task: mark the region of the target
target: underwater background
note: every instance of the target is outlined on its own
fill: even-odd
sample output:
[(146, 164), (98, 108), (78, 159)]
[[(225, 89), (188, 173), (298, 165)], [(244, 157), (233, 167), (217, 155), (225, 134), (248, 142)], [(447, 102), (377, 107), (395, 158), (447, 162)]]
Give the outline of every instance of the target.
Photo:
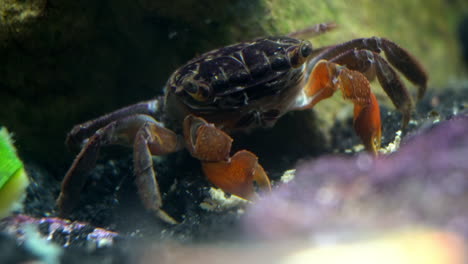
[[(0, 263), (23, 263), (32, 259), (44, 263), (157, 263), (205, 263), (232, 262), (234, 255), (245, 261), (294, 263), (303, 259), (289, 258), (304, 248), (313, 252), (304, 260), (331, 263), (331, 259), (319, 260), (316, 252), (325, 240), (334, 252), (362, 252), (352, 248), (338, 248), (333, 245), (365, 242), (371, 252), (376, 247), (414, 239), (423, 252), (433, 252), (432, 262), (414, 256), (403, 250), (397, 252), (415, 263), (463, 263), (468, 228), (468, 166), (467, 109), (468, 99), (468, 2), (459, 0), (398, 1), (238, 0), (109, 1), (1, 0), (0, 8), (0, 126), (7, 128), (13, 144), (29, 178), (23, 208), (6, 212), (0, 226), (0, 249)], [(360, 143), (352, 128), (352, 105), (336, 95), (313, 110), (288, 114), (272, 129), (258, 131), (234, 139), (234, 150), (247, 148), (255, 153), (275, 184), (271, 195), (251, 204), (243, 200), (225, 201), (204, 178), (198, 161), (192, 158), (185, 150), (154, 161), (164, 199), (164, 209), (179, 221), (178, 225), (167, 225), (145, 211), (138, 198), (132, 176), (132, 152), (122, 147), (103, 148), (96, 167), (89, 176), (78, 207), (67, 219), (57, 218), (55, 201), (60, 190), (60, 183), (77, 153), (66, 148), (64, 140), (73, 126), (131, 104), (161, 96), (169, 75), (187, 61), (210, 50), (260, 37), (287, 34), (323, 22), (335, 22), (338, 28), (310, 40), (314, 47), (328, 46), (356, 38), (378, 36), (392, 40), (412, 53), (426, 69), (429, 79), (427, 95), (419, 101), (407, 131), (399, 132), (401, 116), (376, 82), (372, 85), (382, 107), (383, 146), (402, 145), (402, 149), (381, 160), (370, 159), (356, 147)], [(289, 183), (283, 183), (285, 172), (296, 168), (296, 177)], [(14, 159), (0, 151), (0, 163)], [(413, 85), (407, 84), (413, 99), (416, 92)], [(0, 177), (14, 177), (17, 170)], [(260, 247), (257, 255), (251, 248)]]

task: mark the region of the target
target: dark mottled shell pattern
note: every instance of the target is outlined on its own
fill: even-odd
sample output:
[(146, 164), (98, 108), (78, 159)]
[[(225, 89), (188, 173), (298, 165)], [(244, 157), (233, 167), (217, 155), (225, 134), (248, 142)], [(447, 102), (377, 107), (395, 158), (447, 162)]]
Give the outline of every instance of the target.
[(304, 76), (304, 68), (295, 61), (300, 47), (303, 41), (287, 37), (270, 37), (250, 42), (240, 43), (208, 52), (190, 61), (176, 71), (169, 79), (166, 90), (169, 97), (174, 96), (181, 106), (188, 108), (187, 112), (203, 117), (212, 122), (219, 123), (221, 118), (228, 119), (232, 124), (230, 126), (238, 127), (249, 126), (256, 121), (260, 126), (263, 121), (270, 119), (274, 121), (285, 112), (298, 92)]

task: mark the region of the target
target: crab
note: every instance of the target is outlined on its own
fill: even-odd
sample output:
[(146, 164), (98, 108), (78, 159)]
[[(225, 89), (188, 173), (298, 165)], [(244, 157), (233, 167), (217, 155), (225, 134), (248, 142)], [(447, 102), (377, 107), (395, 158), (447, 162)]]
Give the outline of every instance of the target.
[[(133, 147), (134, 176), (139, 195), (144, 207), (167, 223), (177, 223), (174, 219), (162, 209), (163, 202), (153, 166), (152, 156), (164, 155), (185, 149), (195, 158), (201, 161), (203, 173), (209, 181), (226, 192), (248, 199), (255, 195), (255, 185), (260, 190), (271, 191), (270, 180), (255, 154), (247, 150), (241, 150), (231, 155), (232, 133), (249, 131), (259, 127), (271, 127), (281, 117), (290, 111), (309, 109), (340, 90), (344, 99), (354, 103), (354, 129), (368, 151), (376, 155), (381, 142), (381, 126), (379, 105), (368, 81), (376, 78), (397, 109), (402, 113), (402, 125), (408, 124), (413, 106), (411, 97), (395, 68), (418, 88), (418, 98), (424, 96), (428, 76), (418, 61), (407, 51), (388, 39), (377, 37), (355, 39), (336, 45), (315, 49), (309, 41), (296, 38), (294, 34), (284, 36), (260, 38), (250, 42), (244, 42), (216, 49), (191, 60), (174, 72), (167, 82), (164, 95), (120, 109), (93, 120), (75, 126), (68, 135), (66, 142), (69, 146), (82, 145), (81, 150), (63, 179), (57, 203), (60, 215), (68, 215), (76, 205), (86, 180), (86, 174), (94, 167), (101, 146), (119, 144)], [(331, 22), (313, 26), (309, 31), (317, 35), (335, 27)], [(381, 55), (382, 51), (386, 55), (387, 61)]]

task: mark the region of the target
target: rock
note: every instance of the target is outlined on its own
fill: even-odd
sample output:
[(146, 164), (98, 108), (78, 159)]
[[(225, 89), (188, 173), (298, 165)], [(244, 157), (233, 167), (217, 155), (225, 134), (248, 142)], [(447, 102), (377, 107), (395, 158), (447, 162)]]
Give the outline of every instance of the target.
[(371, 230), (389, 230), (410, 226), (435, 226), (442, 229), (456, 232), (464, 237), (468, 237), (468, 210), (466, 202), (468, 198), (468, 164), (465, 159), (468, 155), (468, 116), (459, 116), (429, 128), (421, 134), (405, 141), (399, 151), (389, 155), (385, 155), (374, 158), (364, 153), (352, 157), (330, 156), (304, 162), (297, 167), (295, 180), (281, 186), (269, 196), (258, 201), (247, 211), (246, 228), (257, 236), (276, 238), (280, 237), (313, 236), (321, 233), (360, 232), (367, 232)]

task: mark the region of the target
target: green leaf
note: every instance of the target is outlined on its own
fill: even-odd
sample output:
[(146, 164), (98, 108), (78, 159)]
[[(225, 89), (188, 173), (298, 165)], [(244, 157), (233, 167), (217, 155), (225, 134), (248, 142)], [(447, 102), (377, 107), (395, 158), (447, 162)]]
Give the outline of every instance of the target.
[(23, 168), (23, 165), (20, 159), (17, 157), (16, 150), (13, 145), (13, 141), (12, 141), (11, 137), (6, 128), (0, 128), (0, 189), (14, 176), (16, 172)]

